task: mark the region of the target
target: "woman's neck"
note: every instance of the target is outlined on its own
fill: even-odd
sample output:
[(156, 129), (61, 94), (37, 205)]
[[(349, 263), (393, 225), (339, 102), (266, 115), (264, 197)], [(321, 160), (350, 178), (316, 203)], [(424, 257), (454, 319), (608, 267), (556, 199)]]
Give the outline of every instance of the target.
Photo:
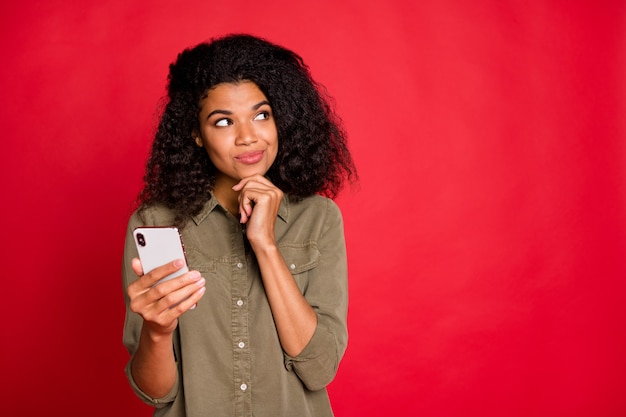
[(232, 186), (233, 186), (237, 183), (233, 181), (228, 181), (223, 178), (218, 178), (213, 189), (213, 194), (219, 203), (234, 216), (237, 218), (239, 216), (238, 209), (239, 204), (238, 199), (239, 192), (232, 190)]

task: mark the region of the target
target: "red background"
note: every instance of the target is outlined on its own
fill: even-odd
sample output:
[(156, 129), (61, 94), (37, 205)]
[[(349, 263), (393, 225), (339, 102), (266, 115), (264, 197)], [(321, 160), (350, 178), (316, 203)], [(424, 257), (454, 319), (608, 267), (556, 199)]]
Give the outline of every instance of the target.
[(337, 377), (329, 388), (337, 416), (626, 416), (626, 63), (626, 5), (623, 1), (487, 0), (362, 1), (189, 1), (185, 2), (33, 0), (0, 5), (2, 176), (2, 371), (3, 415), (149, 416), (151, 410), (134, 397), (122, 374), (127, 355), (121, 343), (123, 309), (120, 267), (125, 225), (141, 181), (158, 99), (163, 95), (168, 65), (180, 50), (215, 35), (241, 31), (262, 35), (299, 52), (337, 101), (361, 175), (361, 189), (346, 192), (337, 200), (344, 212), (351, 274), (350, 345)]

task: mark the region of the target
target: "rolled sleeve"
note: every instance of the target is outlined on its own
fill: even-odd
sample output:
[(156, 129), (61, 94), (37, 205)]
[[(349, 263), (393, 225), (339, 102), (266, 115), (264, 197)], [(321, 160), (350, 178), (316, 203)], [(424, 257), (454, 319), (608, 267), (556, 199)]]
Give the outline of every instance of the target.
[(294, 357), (285, 354), (285, 365), (287, 370), (295, 372), (301, 380), (308, 390), (315, 391), (320, 390), (326, 387), (333, 379), (337, 371), (340, 358), (340, 352), (328, 350), (332, 346), (338, 346), (337, 340), (333, 333), (319, 326), (318, 326), (312, 338), (305, 348), (298, 356)]
[(296, 373), (307, 389), (314, 391), (323, 389), (334, 379), (340, 363), (347, 346), (347, 315), (348, 293), (346, 248), (341, 214), (339, 209), (332, 200), (326, 200), (327, 205), (324, 230), (319, 239), (318, 243), (321, 259), (319, 265), (312, 270), (304, 296), (316, 312), (318, 320), (316, 329), (310, 341), (300, 354), (294, 357), (285, 354), (285, 365), (288, 370)]
[(176, 375), (176, 380), (174, 385), (168, 394), (160, 398), (153, 398), (149, 396), (144, 392), (139, 387), (135, 382), (132, 375), (131, 370), (131, 360), (127, 364), (125, 370), (129, 383), (131, 387), (135, 393), (143, 402), (156, 408), (160, 408), (164, 407), (175, 400), (177, 396), (180, 384), (179, 379), (178, 372)]
[(156, 408), (161, 408), (172, 402), (176, 399), (180, 387), (179, 376), (179, 372), (177, 372), (176, 381), (173, 387), (166, 396), (159, 398), (153, 398), (149, 396), (139, 388), (132, 376), (131, 367), (133, 356), (137, 349), (143, 324), (143, 318), (130, 310), (130, 301), (126, 292), (126, 288), (137, 278), (131, 267), (131, 262), (133, 258), (138, 256), (134, 243), (133, 232), (134, 228), (143, 224), (136, 213), (129, 220), (126, 232), (126, 237), (123, 260), (122, 273), (123, 292), (126, 308), (123, 338), (123, 343), (131, 356), (124, 369), (127, 378), (131, 387), (137, 396), (144, 402)]

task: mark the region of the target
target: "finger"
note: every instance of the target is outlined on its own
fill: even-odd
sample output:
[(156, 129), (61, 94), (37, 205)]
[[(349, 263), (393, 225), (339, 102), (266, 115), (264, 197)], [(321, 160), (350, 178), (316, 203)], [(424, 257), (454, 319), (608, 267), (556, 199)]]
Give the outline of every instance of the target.
[(177, 291), (193, 285), (203, 279), (199, 271), (190, 271), (175, 278), (153, 284), (149, 289), (149, 293), (147, 294), (148, 302), (155, 303), (159, 300)]
[(172, 313), (177, 317), (178, 317), (188, 311), (193, 310), (197, 307), (198, 303), (205, 293), (207, 288), (203, 286), (196, 289), (189, 295), (176, 304), (172, 305), (169, 309), (171, 314)]
[(141, 276), (144, 275), (142, 265), (139, 259), (137, 258), (133, 258), (131, 261), (131, 266), (133, 270), (137, 276)]
[(247, 177), (242, 179), (237, 183), (231, 188), (235, 191), (241, 191), (246, 185), (250, 181), (250, 177)]
[[(130, 305), (132, 311), (138, 313), (146, 320), (167, 327), (167, 323), (170, 323), (178, 317), (172, 314), (169, 310), (205, 286), (206, 282), (198, 271), (191, 271), (176, 278), (157, 285), (150, 286), (139, 292), (135, 292), (131, 299)], [(199, 297), (195, 297), (196, 302)]]
[(249, 188), (249, 182), (246, 186), (240, 193), (238, 197), (239, 206), (238, 209), (240, 216), (240, 221), (242, 224), (248, 221), (252, 213), (254, 208), (258, 202), (258, 198), (262, 195), (264, 191), (254, 188)]
[(143, 277), (146, 282), (145, 283), (150, 286), (156, 284), (160, 280), (177, 271), (184, 267), (185, 263), (184, 259), (176, 259), (152, 270), (148, 273), (146, 273)]
[(240, 204), (239, 208), (240, 216), (240, 223), (246, 223), (251, 215), (253, 208), (254, 200), (250, 198), (250, 193), (246, 193), (245, 195), (240, 196)]
[(191, 304), (187, 303), (185, 311), (199, 299), (199, 295), (193, 296), (201, 289), (203, 294), (206, 283), (206, 280), (198, 274), (198, 277), (191, 278), (187, 277), (183, 277), (172, 280), (183, 284), (169, 288), (173, 286), (164, 284), (177, 284), (170, 282), (164, 283), (151, 288), (149, 297), (154, 298), (155, 310), (165, 312), (185, 302), (188, 298), (192, 298), (193, 302)]
[(246, 185), (253, 182), (266, 187), (275, 187), (271, 181), (265, 177), (259, 174), (255, 174), (255, 175), (248, 177), (243, 178), (236, 184), (232, 188), (233, 190), (238, 191), (242, 190)]

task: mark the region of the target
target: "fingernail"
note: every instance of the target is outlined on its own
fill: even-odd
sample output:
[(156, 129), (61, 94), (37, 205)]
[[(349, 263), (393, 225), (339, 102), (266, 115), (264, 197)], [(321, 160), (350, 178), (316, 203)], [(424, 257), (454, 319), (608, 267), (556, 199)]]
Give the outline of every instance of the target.
[(184, 263), (182, 259), (176, 259), (174, 262), (174, 266), (177, 267), (181, 267), (185, 264)]

